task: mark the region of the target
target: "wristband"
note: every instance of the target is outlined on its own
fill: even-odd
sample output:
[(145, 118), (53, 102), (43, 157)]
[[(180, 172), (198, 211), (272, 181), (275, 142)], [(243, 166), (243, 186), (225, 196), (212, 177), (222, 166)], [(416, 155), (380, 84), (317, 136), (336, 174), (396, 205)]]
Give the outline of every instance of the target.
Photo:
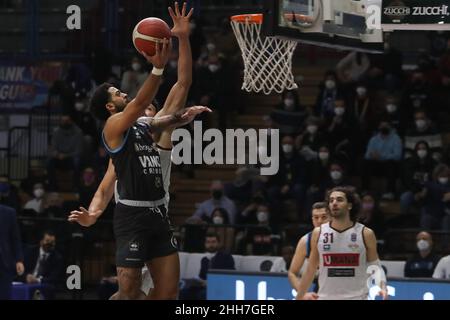
[(153, 67), (152, 72), (150, 72), (154, 75), (159, 76), (163, 74), (164, 68), (159, 68)]

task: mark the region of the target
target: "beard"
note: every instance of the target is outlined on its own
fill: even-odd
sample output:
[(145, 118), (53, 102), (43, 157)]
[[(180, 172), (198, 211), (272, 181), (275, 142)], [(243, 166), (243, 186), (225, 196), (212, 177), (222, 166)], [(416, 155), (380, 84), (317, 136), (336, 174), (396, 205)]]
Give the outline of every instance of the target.
[(123, 103), (116, 103), (114, 104), (116, 109), (117, 114), (119, 112), (123, 112), (123, 111), (127, 105), (127, 103), (125, 102)]

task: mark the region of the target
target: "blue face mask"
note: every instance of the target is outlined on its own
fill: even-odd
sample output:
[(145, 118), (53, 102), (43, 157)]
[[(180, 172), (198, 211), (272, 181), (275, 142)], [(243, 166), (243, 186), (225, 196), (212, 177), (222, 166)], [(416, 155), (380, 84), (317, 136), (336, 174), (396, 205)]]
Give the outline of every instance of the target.
[(8, 193), (10, 189), (10, 185), (8, 183), (4, 182), (0, 182), (0, 193), (4, 194)]

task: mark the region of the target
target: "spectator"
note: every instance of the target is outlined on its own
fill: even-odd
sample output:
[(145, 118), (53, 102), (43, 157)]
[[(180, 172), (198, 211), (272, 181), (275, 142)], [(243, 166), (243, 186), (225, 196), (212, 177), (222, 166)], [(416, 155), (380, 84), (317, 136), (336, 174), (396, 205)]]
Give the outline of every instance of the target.
[(282, 247), (281, 251), (281, 255), (282, 257), (277, 259), (274, 261), (272, 266), (270, 272), (281, 272), (285, 273), (289, 270), (294, 254), (295, 251), (293, 246), (291, 245), (286, 245)]
[(16, 211), (20, 209), (20, 201), (18, 189), (15, 185), (11, 184), (7, 176), (0, 176), (0, 204), (14, 208)]
[(449, 280), (450, 278), (450, 254), (446, 256), (441, 258), (436, 266), (433, 274), (433, 278), (438, 279), (442, 279)]
[(233, 256), (220, 250), (220, 239), (218, 235), (214, 233), (207, 233), (204, 242), (205, 255), (201, 260), (198, 278), (190, 279), (189, 284), (184, 286), (184, 288), (180, 290), (180, 299), (183, 300), (189, 299), (198, 300), (205, 300), (206, 298), (207, 274), (209, 269), (216, 269), (235, 270), (235, 264)]
[(38, 183), (33, 186), (33, 194), (34, 198), (30, 200), (25, 204), (24, 209), (28, 209), (33, 210), (39, 215), (40, 214), (44, 211), (44, 200), (46, 192), (43, 184), (42, 183)]
[(318, 149), (318, 154), (317, 158), (311, 161), (307, 162), (307, 177), (308, 185), (311, 186), (319, 187), (322, 181), (328, 178), (329, 174), (329, 167), (332, 160), (332, 156), (330, 155), (330, 151), (327, 145), (323, 144)]
[(368, 145), (364, 158), (362, 180), (362, 188), (365, 190), (369, 190), (371, 177), (375, 174), (385, 178), (387, 181), (387, 193), (383, 194), (383, 198), (392, 200), (395, 196), (395, 188), (398, 168), (402, 153), (402, 145), (400, 137), (392, 129), (389, 122), (382, 120), (379, 125), (379, 132), (371, 138)]
[(405, 158), (411, 157), (414, 153), (414, 148), (418, 141), (424, 141), (428, 143), (430, 149), (431, 155), (433, 159), (439, 162), (441, 161), (443, 152), (442, 147), (442, 138), (436, 127), (432, 121), (428, 118), (425, 111), (419, 109), (414, 112), (414, 117), (415, 125), (410, 127), (407, 131), (405, 137)]
[(89, 111), (87, 105), (87, 96), (83, 93), (78, 92), (74, 95), (76, 97), (74, 106), (75, 110), (73, 114), (73, 120), (76, 126), (80, 128), (84, 136), (84, 141), (83, 145), (85, 146), (84, 151), (84, 157), (91, 157), (93, 152), (98, 147), (100, 134), (99, 134), (96, 121), (92, 115)]
[(76, 126), (68, 115), (63, 115), (61, 118), (59, 127), (54, 132), (52, 138), (50, 150), (50, 157), (47, 170), (49, 179), (50, 188), (55, 190), (56, 186), (56, 169), (69, 170), (74, 170), (74, 176), (77, 177), (77, 173), (79, 169), (80, 158), (83, 145), (83, 135), (80, 129)]
[(413, 112), (421, 109), (425, 109), (429, 112), (433, 112), (431, 90), (423, 71), (417, 68), (412, 74), (410, 83), (407, 86), (402, 98), (402, 108), (406, 111), (405, 115), (408, 122), (412, 118)]
[(432, 236), (427, 232), (423, 231), (418, 233), (416, 237), (417, 244), (418, 254), (416, 254), (406, 262), (404, 270), (404, 277), (432, 277), (435, 268), (440, 258), (432, 252), (433, 246)]
[(410, 158), (403, 162), (402, 175), (402, 179), (405, 189), (400, 198), (400, 204), (402, 213), (407, 213), (411, 207), (419, 198), (425, 184), (431, 180), (432, 173), (434, 168), (437, 164), (431, 157), (428, 145), (425, 141), (419, 141), (415, 147), (415, 154)]
[(384, 119), (390, 123), (391, 127), (396, 130), (397, 134), (401, 137), (403, 137), (405, 133), (404, 123), (405, 119), (399, 104), (397, 98), (391, 95), (386, 97), (383, 110), (381, 112), (378, 116), (378, 123), (382, 119)]
[(385, 41), (384, 45), (385, 53), (383, 54), (374, 54), (370, 55), (370, 67), (367, 73), (367, 80), (369, 87), (376, 89), (386, 89), (391, 92), (399, 89), (403, 78), (403, 72), (402, 68), (403, 64), (403, 58), (402, 53), (390, 45), (389, 41)]
[(323, 82), (319, 89), (319, 93), (316, 100), (315, 114), (322, 119), (329, 118), (334, 115), (335, 101), (338, 96), (342, 96), (343, 92), (339, 85), (335, 71), (326, 71)]
[(63, 260), (61, 255), (55, 250), (56, 242), (56, 235), (51, 231), (45, 231), (42, 235), (39, 245), (31, 248), (25, 255), (25, 268), (24, 281), (29, 284), (33, 284), (40, 283), (44, 285), (42, 292), (45, 299), (49, 300), (54, 299), (55, 290), (61, 278), (63, 265)]
[(299, 154), (307, 161), (309, 161), (317, 159), (320, 146), (323, 145), (326, 139), (324, 134), (319, 131), (320, 120), (314, 117), (310, 117), (305, 120), (306, 129), (302, 134), (296, 137), (295, 141), (296, 147), (299, 150)]
[(209, 226), (207, 233), (210, 232), (217, 233), (220, 239), (223, 239), (223, 244), (225, 251), (230, 252), (232, 251), (235, 239), (234, 236), (234, 227), (229, 226), (228, 213), (225, 209), (221, 208), (216, 208), (213, 212), (211, 218), (213, 226)]
[(88, 167), (83, 170), (81, 179), (81, 183), (78, 190), (79, 196), (79, 200), (80, 206), (85, 207), (83, 208), (88, 208), (93, 197), (96, 191), (98, 186), (97, 175), (92, 167)]
[(257, 216), (258, 224), (254, 228), (248, 229), (245, 236), (246, 248), (246, 254), (251, 255), (274, 255), (277, 253), (277, 249), (279, 237), (273, 235), (272, 230), (269, 223), (270, 219), (270, 214), (269, 207), (265, 205), (259, 205), (257, 209)]
[(232, 182), (226, 183), (224, 187), (225, 195), (231, 199), (235, 204), (239, 213), (242, 210), (249, 204), (255, 188), (253, 178), (256, 175), (255, 170), (245, 166), (240, 166), (235, 172), (235, 178)]
[(447, 165), (440, 164), (435, 167), (433, 174), (433, 180), (429, 182), (425, 183), (425, 187), (422, 192), (418, 196), (418, 200), (423, 200), (423, 206), (421, 214), (421, 227), (425, 229), (437, 229), (450, 230), (448, 214), (450, 197), (450, 185), (449, 181), (450, 171)]
[(372, 229), (375, 233), (378, 238), (382, 238), (384, 231), (384, 218), (382, 213), (379, 208), (378, 203), (373, 195), (369, 193), (362, 194), (361, 203), (361, 208), (358, 217), (358, 222), (359, 222)]
[(338, 78), (341, 83), (345, 85), (350, 85), (362, 80), (370, 67), (370, 60), (367, 54), (359, 52), (353, 51), (349, 53), (343, 58), (339, 61), (336, 67), (337, 73)]
[(143, 84), (147, 78), (148, 74), (145, 70), (143, 70), (141, 59), (137, 56), (133, 56), (131, 60), (130, 65), (131, 69), (129, 69), (123, 73), (121, 81), (121, 85), (120, 87), (123, 92), (127, 92), (129, 99), (132, 99), (136, 96), (139, 89)]
[(282, 92), (282, 102), (276, 109), (272, 111), (270, 116), (279, 128), (282, 135), (290, 135), (297, 134), (300, 130), (307, 115), (306, 111), (304, 107), (300, 105), (298, 94), (298, 90), (288, 90)]
[(268, 199), (271, 210), (274, 214), (273, 220), (272, 221), (274, 225), (278, 225), (283, 221), (282, 216), (284, 212), (283, 201), (289, 199), (296, 199), (298, 207), (302, 205), (304, 201), (305, 191), (306, 172), (304, 171), (305, 165), (305, 161), (294, 152), (294, 139), (290, 136), (286, 136), (281, 139), (282, 149), (280, 157), (279, 169), (276, 175), (270, 176), (268, 184)]
[(206, 200), (200, 204), (195, 212), (186, 222), (189, 223), (197, 223), (201, 222), (202, 217), (211, 219), (213, 212), (215, 208), (224, 208), (228, 213), (228, 217), (231, 224), (235, 224), (236, 214), (236, 207), (233, 201), (224, 195), (224, 188), (222, 182), (218, 180), (212, 182), (210, 189), (212, 198)]
[(20, 233), (16, 218), (16, 213), (14, 209), (0, 204), (0, 300), (8, 300), (11, 298), (12, 284), (14, 278), (16, 274), (20, 276), (24, 273), (22, 246), (20, 237)]
[(360, 140), (365, 145), (367, 141), (370, 137), (373, 127), (372, 119), (375, 118), (375, 113), (374, 102), (371, 96), (370, 90), (364, 82), (360, 82), (356, 84), (355, 93), (350, 104), (350, 110), (359, 127), (359, 131), (360, 131), (362, 135)]

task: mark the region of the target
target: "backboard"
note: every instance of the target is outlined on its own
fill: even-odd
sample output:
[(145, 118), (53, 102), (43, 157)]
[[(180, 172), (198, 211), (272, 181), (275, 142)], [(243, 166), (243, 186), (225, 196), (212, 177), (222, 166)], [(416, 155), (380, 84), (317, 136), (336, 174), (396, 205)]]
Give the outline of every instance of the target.
[[(267, 0), (265, 4), (264, 21), (264, 31), (267, 35), (290, 38), (302, 42), (321, 46), (370, 52), (383, 52), (383, 33), (381, 28), (368, 28), (366, 24), (367, 19), (373, 14), (366, 9), (370, 6), (375, 5), (381, 8), (382, 0)], [(381, 9), (378, 13), (378, 20), (381, 21)]]

